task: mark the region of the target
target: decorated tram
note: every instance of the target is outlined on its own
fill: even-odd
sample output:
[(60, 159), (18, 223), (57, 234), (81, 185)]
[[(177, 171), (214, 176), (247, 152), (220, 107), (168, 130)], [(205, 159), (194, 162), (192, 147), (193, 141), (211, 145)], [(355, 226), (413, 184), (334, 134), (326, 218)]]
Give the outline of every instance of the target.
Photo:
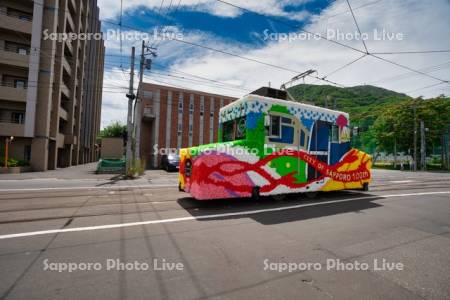
[(306, 104), (252, 93), (221, 108), (219, 118), (219, 143), (181, 149), (180, 154), (179, 181), (179, 189), (189, 193), (198, 200), (226, 198), (258, 197), (264, 195), (278, 196), (290, 193), (312, 193), (320, 191), (332, 191), (348, 189), (367, 189), (371, 178), (371, 156), (350, 146), (350, 138), (349, 117), (347, 113)]

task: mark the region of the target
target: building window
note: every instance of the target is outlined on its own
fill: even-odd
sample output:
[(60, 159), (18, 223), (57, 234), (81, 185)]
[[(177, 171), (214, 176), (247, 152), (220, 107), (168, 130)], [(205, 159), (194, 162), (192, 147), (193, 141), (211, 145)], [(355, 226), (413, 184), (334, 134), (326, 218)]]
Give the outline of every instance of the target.
[(29, 49), (30, 49), (28, 45), (16, 43), (14, 42), (5, 41), (5, 49), (6, 51), (15, 52), (22, 55), (28, 55), (29, 53)]
[(24, 47), (18, 47), (17, 49), (17, 53), (21, 55), (28, 55), (28, 49)]
[(183, 112), (183, 103), (181, 100), (178, 105), (178, 111), (181, 115)]
[(14, 87), (16, 88), (25, 89), (27, 86), (27, 81), (23, 79), (15, 79), (14, 82)]
[(189, 126), (189, 132), (192, 133), (193, 131), (193, 126), (191, 123)]
[(14, 123), (23, 124), (24, 122), (24, 116), (25, 118), (24, 112), (12, 112), (11, 115), (11, 122)]
[(10, 8), (7, 8), (7, 15), (10, 16), (15, 17), (21, 20), (30, 21), (32, 20), (32, 14), (31, 14), (27, 12)]
[(191, 115), (193, 113), (194, 109), (194, 104), (192, 103), (190, 103), (189, 108)]
[(150, 91), (143, 91), (143, 97), (146, 98), (153, 99), (153, 93)]

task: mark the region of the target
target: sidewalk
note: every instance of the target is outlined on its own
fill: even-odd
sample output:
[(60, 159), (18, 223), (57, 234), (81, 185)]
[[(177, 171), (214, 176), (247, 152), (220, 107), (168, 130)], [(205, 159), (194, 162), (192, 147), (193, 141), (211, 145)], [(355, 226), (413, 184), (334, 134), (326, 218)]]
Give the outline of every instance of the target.
[(123, 186), (138, 186), (161, 185), (167, 185), (177, 187), (178, 183), (178, 173), (174, 172), (169, 173), (163, 170), (146, 170), (144, 175), (134, 179), (125, 179), (119, 174), (95, 174), (97, 163), (90, 163), (76, 166), (43, 172), (32, 172), (17, 174), (0, 174), (0, 189), (40, 188), (79, 187)]

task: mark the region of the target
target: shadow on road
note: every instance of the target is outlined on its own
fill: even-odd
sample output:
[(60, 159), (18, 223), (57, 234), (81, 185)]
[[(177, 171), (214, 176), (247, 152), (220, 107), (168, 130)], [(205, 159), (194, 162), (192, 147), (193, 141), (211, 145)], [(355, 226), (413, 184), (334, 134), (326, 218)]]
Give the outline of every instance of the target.
[(95, 186), (102, 186), (115, 184), (120, 181), (125, 180), (125, 178), (123, 174), (119, 174), (117, 175), (116, 175), (110, 178), (109, 181), (104, 183), (98, 184)]
[[(270, 197), (263, 197), (258, 200), (249, 198), (200, 201), (190, 197), (182, 198), (178, 199), (178, 203), (192, 215), (196, 217), (205, 215), (234, 213), (257, 210), (274, 209), (299, 205), (306, 205), (296, 208), (291, 208), (284, 210), (278, 210), (246, 215), (241, 215), (221, 216), (216, 218), (200, 219), (205, 221), (230, 219), (251, 218), (260, 223), (266, 225), (276, 224), (310, 219), (352, 212), (357, 213), (361, 213), (365, 210), (381, 206), (382, 205), (372, 202), (377, 199), (375, 195), (364, 193), (340, 191), (336, 192), (321, 193), (313, 200), (309, 199), (303, 194), (295, 194), (289, 195), (282, 201), (276, 200)], [(353, 198), (368, 197), (364, 199), (353, 200)], [(326, 203), (330, 201), (338, 201), (340, 202)]]

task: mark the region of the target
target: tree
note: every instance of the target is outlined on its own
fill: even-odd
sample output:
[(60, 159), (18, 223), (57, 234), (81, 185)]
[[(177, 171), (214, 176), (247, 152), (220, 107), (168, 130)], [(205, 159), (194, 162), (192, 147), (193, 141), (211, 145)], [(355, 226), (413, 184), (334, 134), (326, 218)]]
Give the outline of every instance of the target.
[[(377, 142), (378, 147), (384, 152), (393, 153), (395, 139), (397, 143), (397, 151), (402, 151), (406, 152), (413, 149), (414, 131), (414, 122), (415, 120), (419, 131), (419, 121), (423, 120), (427, 129), (426, 136), (427, 153), (429, 153), (434, 146), (441, 144), (442, 137), (445, 133), (450, 123), (450, 98), (438, 98), (425, 100), (420, 98), (418, 99), (404, 101), (385, 107), (374, 123), (371, 129)], [(420, 132), (418, 132), (417, 147), (419, 150)], [(416, 108), (416, 119), (414, 120), (414, 105)]]
[(127, 134), (127, 126), (117, 121), (115, 121), (110, 124), (104, 128), (100, 131), (100, 138), (113, 137), (119, 137), (126, 138)]

